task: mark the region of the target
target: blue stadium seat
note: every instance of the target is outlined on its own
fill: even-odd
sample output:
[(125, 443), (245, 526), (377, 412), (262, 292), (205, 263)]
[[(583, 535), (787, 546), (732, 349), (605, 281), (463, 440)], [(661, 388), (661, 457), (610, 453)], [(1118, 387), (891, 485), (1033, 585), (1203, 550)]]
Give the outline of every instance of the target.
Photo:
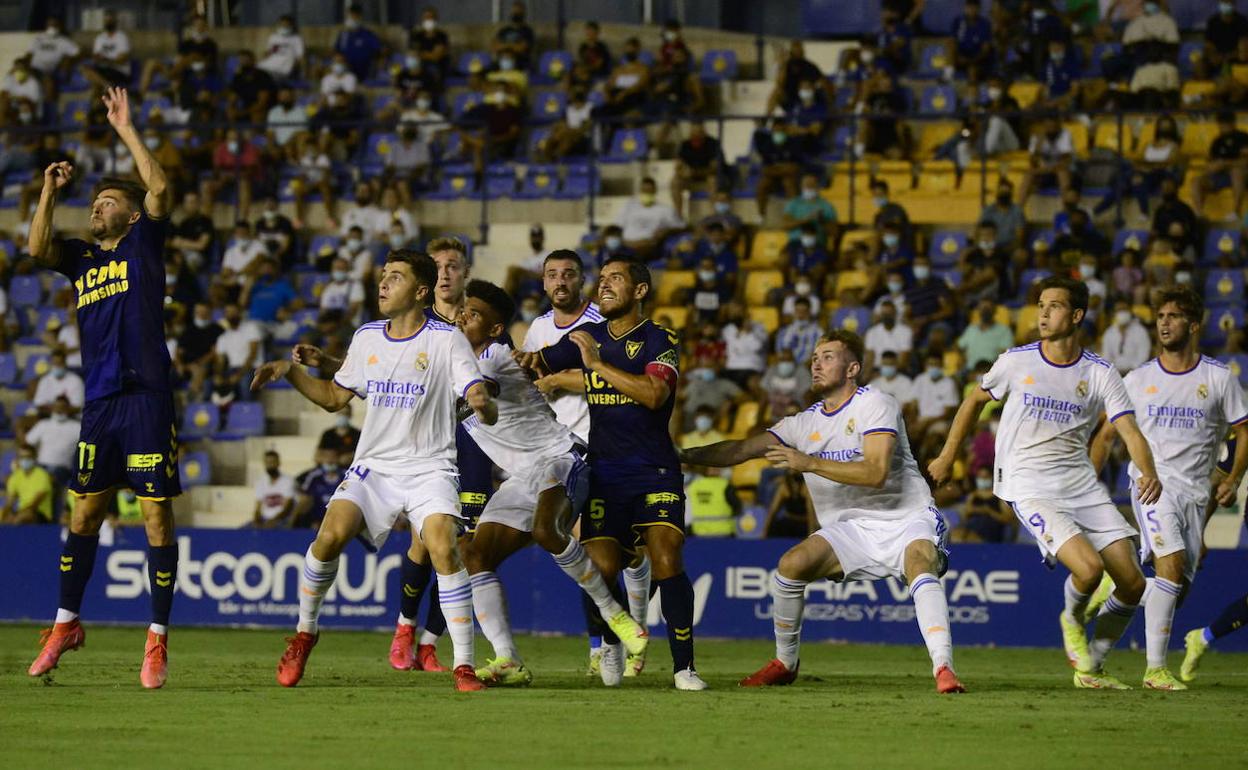
[(1043, 248), (1051, 250), (1056, 240), (1056, 233), (1051, 229), (1047, 229), (1034, 233), (1030, 241), (1031, 251), (1036, 251), (1039, 245), (1043, 243)]
[(195, 439), (208, 437), (214, 434), (218, 428), (220, 417), (218, 407), (210, 402), (189, 403), (184, 413), (180, 434), (183, 439)]
[(41, 307), (38, 312), (33, 330), (35, 334), (40, 336), (46, 331), (54, 327), (58, 329), (68, 323), (68, 312), (62, 309), (53, 307)]
[(601, 179), (595, 169), (587, 164), (574, 164), (567, 167), (564, 182), (560, 190), (556, 193), (555, 198), (563, 200), (573, 200), (587, 197), (592, 191), (597, 195), (601, 189)]
[(488, 51), (470, 51), (462, 54), (459, 59), (458, 64), (458, 70), (462, 75), (469, 76), (481, 74), (491, 66), (492, 60)]
[(449, 166), (443, 169), (440, 184), (437, 190), (427, 193), (425, 197), (432, 200), (454, 200), (471, 196), (477, 191), (474, 175), (471, 169), (453, 172)]
[(160, 96), (152, 96), (144, 99), (140, 108), (140, 120), (141, 124), (146, 124), (150, 122), (152, 113), (155, 111), (162, 113), (166, 113), (172, 106), (172, 102), (168, 97)]
[(532, 100), (531, 117), (536, 121), (547, 123), (558, 121), (563, 117), (567, 103), (567, 97), (560, 91), (551, 90), (534, 93)]
[(1101, 77), (1103, 73), (1102, 66), (1103, 59), (1120, 56), (1122, 52), (1122, 45), (1118, 42), (1099, 42), (1094, 45), (1092, 51), (1091, 59), (1084, 74), (1088, 77)]
[(198, 452), (187, 452), (180, 455), (179, 460), (180, 479), (183, 488), (189, 488), (204, 485), (211, 483), (211, 462), (208, 453), (200, 451)]
[(62, 122), (69, 123), (80, 126), (85, 125), (87, 120), (87, 116), (90, 109), (90, 103), (86, 100), (73, 99), (66, 102), (61, 111), (61, 116)]
[(402, 51), (391, 54), (388, 60), (384, 62), (364, 81), (363, 85), (374, 88), (385, 88), (392, 84), (393, 75), (403, 69), (405, 55)]
[(82, 93), (90, 90), (91, 84), (86, 80), (81, 67), (72, 67), (68, 79), (63, 79), (61, 90), (65, 93)]
[(483, 103), (483, 96), (479, 92), (473, 91), (465, 91), (456, 95), (452, 103), (452, 117), (455, 119), (461, 119), (465, 113)]
[(486, 196), (492, 199), (503, 197), (510, 197), (515, 194), (517, 185), (515, 168), (505, 164), (497, 164), (488, 167), (485, 177), (485, 188)]
[(398, 140), (396, 135), (392, 133), (374, 133), (369, 136), (361, 165), (363, 173), (367, 176), (372, 176), (381, 172), (386, 164), (392, 149)]
[(229, 54), (223, 59), (222, 74), (223, 82), (227, 84), (232, 81), (238, 69), (241, 57), (237, 54)]
[(1149, 235), (1147, 231), (1140, 229), (1126, 229), (1117, 231), (1113, 243), (1112, 252), (1115, 256), (1121, 253), (1125, 249), (1130, 248), (1142, 254), (1149, 240)]
[(380, 113), (395, 103), (397, 99), (397, 94), (390, 92), (375, 95), (372, 101), (372, 109), (374, 114)]
[(1241, 270), (1211, 270), (1207, 275), (1204, 290), (1204, 298), (1210, 305), (1240, 303), (1244, 302), (1244, 278)]
[(952, 85), (932, 84), (924, 87), (920, 103), (920, 112), (924, 114), (943, 115), (950, 115), (956, 112), (958, 104), (956, 92)]
[(1203, 55), (1203, 42), (1192, 40), (1180, 44), (1178, 60), (1178, 64), (1182, 77), (1186, 79), (1195, 77), (1197, 66)]
[(1048, 277), (1053, 273), (1049, 270), (1045, 269), (1032, 268), (1023, 271), (1020, 278), (1020, 282), (1019, 293), (1020, 297), (1026, 297), (1028, 291), (1033, 284)]
[(846, 329), (860, 334), (865, 334), (871, 323), (871, 311), (867, 307), (859, 306), (839, 307), (834, 313), (831, 320), (831, 328), (836, 329)]
[(1248, 387), (1248, 354), (1241, 353), (1225, 356), (1220, 356), (1219, 359), (1228, 365), (1231, 371), (1236, 377), (1242, 386)]
[(13, 353), (0, 353), (0, 385), (11, 385), (16, 382), (18, 373), (17, 369), (16, 358)]
[(1241, 234), (1238, 229), (1222, 228), (1211, 228), (1206, 237), (1202, 262), (1206, 264), (1214, 264), (1222, 253), (1232, 254), (1239, 251)]
[(15, 243), (7, 238), (0, 238), (0, 257), (12, 263), (17, 253), (17, 248)]
[(13, 416), (15, 420), (21, 420), (29, 415), (36, 414), (38, 411), (33, 402), (24, 400), (16, 403), (13, 410)]
[(319, 296), (324, 287), (329, 281), (329, 276), (323, 273), (313, 272), (311, 273), (301, 273), (296, 276), (296, 289), (300, 297), (306, 302), (313, 304), (319, 304)]
[(540, 162), (539, 147), (540, 143), (550, 135), (551, 131), (549, 128), (536, 127), (530, 130), (526, 146), (526, 156), (528, 160), (535, 162)]
[(609, 151), (601, 158), (602, 162), (613, 163), (622, 163), (645, 159), (649, 149), (647, 136), (645, 130), (640, 128), (633, 129), (623, 128), (616, 131), (613, 137)]
[(239, 440), (252, 436), (259, 436), (265, 434), (265, 414), (263, 404), (256, 402), (236, 401), (230, 405), (224, 428), (213, 437), (219, 440)]
[(1244, 325), (1244, 310), (1241, 304), (1231, 305), (1211, 305), (1208, 309), (1208, 318), (1202, 329), (1202, 344), (1208, 346), (1220, 346), (1226, 343), (1228, 332), (1234, 329), (1242, 329)]
[(940, 230), (933, 233), (929, 250), (929, 258), (933, 265), (940, 267), (950, 267), (957, 264), (960, 256), (967, 247), (968, 243), (968, 237), (964, 232), (953, 230)]
[(932, 43), (927, 45), (922, 49), (915, 77), (921, 79), (937, 79), (943, 76), (943, 71), (946, 66), (951, 66), (952, 62), (948, 60), (945, 45), (941, 43)]
[(23, 383), (28, 383), (33, 382), (47, 373), (50, 367), (48, 354), (32, 354), (27, 359), (23, 371), (22, 379)]
[(738, 72), (738, 63), (735, 51), (726, 49), (707, 50), (701, 61), (700, 79), (706, 83), (715, 83), (736, 80)]
[(341, 242), (339, 237), (335, 235), (315, 235), (310, 241), (307, 253), (312, 260), (331, 254), (336, 254), (339, 248)]
[(558, 190), (558, 170), (556, 166), (544, 165), (530, 165), (527, 170), (520, 191), (515, 195), (519, 199), (536, 199), (552, 197)]
[(0, 484), (6, 483), (14, 468), (17, 454), (16, 449), (10, 448), (0, 453)]
[(543, 52), (539, 60), (537, 69), (532, 81), (537, 84), (552, 84), (561, 82), (564, 76), (573, 66), (573, 55), (567, 51), (557, 50)]
[(41, 279), (38, 275), (17, 275), (12, 278), (9, 290), (9, 299), (14, 307), (29, 307), (41, 305), (43, 297), (43, 291)]

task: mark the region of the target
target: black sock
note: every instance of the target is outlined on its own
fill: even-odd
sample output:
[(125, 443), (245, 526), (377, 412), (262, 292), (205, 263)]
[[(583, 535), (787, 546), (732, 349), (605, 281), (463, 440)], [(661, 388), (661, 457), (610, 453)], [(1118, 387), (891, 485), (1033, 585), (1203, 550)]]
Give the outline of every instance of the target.
[(673, 659), (673, 671), (678, 672), (693, 668), (694, 664), (692, 626), (693, 628), (694, 594), (692, 585), (686, 573), (682, 572), (677, 575), (660, 581), (653, 581), (659, 585), (662, 610), (668, 630), (669, 644)]
[(401, 586), (400, 613), (415, 624), (418, 620), (419, 606), (422, 598), (430, 582), (433, 569), (428, 565), (421, 565), (411, 560), (408, 554), (404, 552), (401, 562)]
[(92, 573), (99, 543), (99, 536), (78, 535), (70, 531), (67, 536), (60, 559), (60, 598), (59, 608), (76, 613), (80, 612), (84, 592)]
[(1224, 637), (1248, 623), (1248, 594), (1229, 604), (1214, 622), (1210, 624), (1209, 628), (1215, 639)]
[(148, 576), (151, 589), (152, 623), (165, 626), (169, 625), (169, 620), (177, 573), (178, 553), (178, 546), (176, 544), (165, 546), (149, 546), (148, 565)]
[(438, 583), (435, 579), (428, 593), (429, 597), (429, 606), (426, 617), (425, 630), (434, 635), (440, 637), (446, 632), (447, 625), (440, 604)]

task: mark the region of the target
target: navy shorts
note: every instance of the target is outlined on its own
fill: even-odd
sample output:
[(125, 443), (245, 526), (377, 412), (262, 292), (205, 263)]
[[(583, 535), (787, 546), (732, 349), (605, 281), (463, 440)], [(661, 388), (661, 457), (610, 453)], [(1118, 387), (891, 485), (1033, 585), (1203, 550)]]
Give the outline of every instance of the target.
[(459, 476), (461, 515), (465, 521), (464, 532), (468, 534), (474, 533), (480, 516), (494, 491), (493, 476), (493, 463), (470, 436), (466, 429), (460, 423), (456, 433), (457, 464)]
[(141, 499), (166, 499), (181, 495), (175, 410), (172, 393), (145, 393), (114, 394), (84, 405), (75, 474), (69, 486), (70, 490), (81, 495), (104, 493), (118, 487), (130, 487)]
[(669, 526), (684, 534), (685, 500), (682, 475), (678, 468), (651, 467), (630, 472), (596, 470), (591, 467), (588, 500), (581, 514), (580, 539), (584, 542), (605, 539), (615, 540), (627, 552), (634, 553), (643, 542), (642, 531), (652, 526)]
[(1233, 466), (1234, 457), (1236, 450), (1237, 440), (1232, 437), (1227, 440), (1220, 452), (1217, 463), (1217, 469), (1225, 474), (1229, 474)]

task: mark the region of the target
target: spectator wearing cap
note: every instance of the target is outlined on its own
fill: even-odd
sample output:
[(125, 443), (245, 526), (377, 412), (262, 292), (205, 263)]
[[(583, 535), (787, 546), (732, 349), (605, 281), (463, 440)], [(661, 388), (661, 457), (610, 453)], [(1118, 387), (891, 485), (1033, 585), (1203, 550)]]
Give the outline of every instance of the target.
[(363, 24), (363, 11), (359, 3), (352, 3), (348, 7), (343, 29), (339, 31), (334, 43), (333, 50), (344, 57), (347, 66), (359, 81), (367, 80), (373, 72), (377, 62), (383, 54), (385, 47), (378, 35)]

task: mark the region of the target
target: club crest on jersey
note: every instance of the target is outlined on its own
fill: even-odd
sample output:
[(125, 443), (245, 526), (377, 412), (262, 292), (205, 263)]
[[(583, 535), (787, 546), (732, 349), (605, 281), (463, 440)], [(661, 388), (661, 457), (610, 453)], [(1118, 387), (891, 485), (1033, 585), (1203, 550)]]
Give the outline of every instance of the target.
[(1087, 397), (1089, 390), (1089, 386), (1087, 380), (1081, 380), (1076, 387), (1076, 394), (1081, 397)]
[(84, 486), (88, 484), (92, 475), (89, 471), (88, 473), (78, 473), (78, 481), (80, 486)]
[(1207, 385), (1202, 383), (1197, 388), (1197, 394), (1198, 398), (1203, 399), (1208, 398), (1208, 389)]
[(850, 418), (846, 424), (845, 433), (847, 435), (853, 435), (856, 429), (856, 424), (854, 419)]
[(1154, 546), (1159, 548), (1164, 546), (1164, 538), (1159, 534), (1155, 534), (1153, 537)]
[(427, 352), (422, 351), (416, 356), (415, 363), (415, 367), (417, 370), (424, 371), (428, 369), (429, 363), (429, 358)]
[(636, 358), (644, 343), (639, 341), (629, 341), (625, 343), (625, 351), (626, 355), (630, 360)]

